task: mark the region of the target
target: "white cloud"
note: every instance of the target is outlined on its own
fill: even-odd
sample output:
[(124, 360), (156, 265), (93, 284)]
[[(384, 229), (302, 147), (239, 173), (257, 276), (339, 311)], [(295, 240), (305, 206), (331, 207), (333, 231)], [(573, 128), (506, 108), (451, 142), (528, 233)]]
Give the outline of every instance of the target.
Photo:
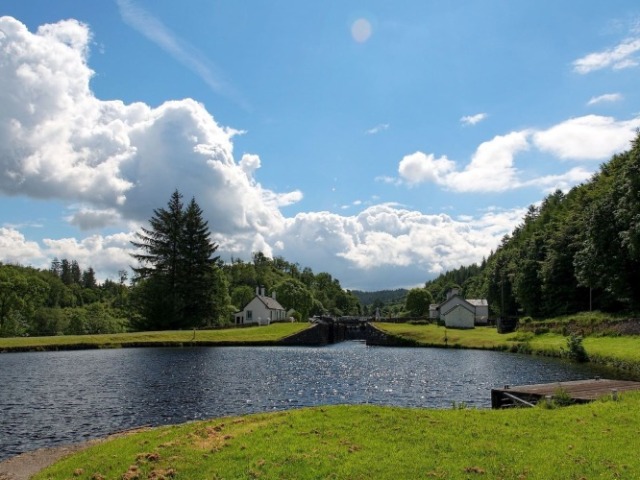
[(398, 169), (401, 179), (410, 185), (414, 185), (425, 182), (432, 182), (454, 191), (463, 192), (504, 191), (514, 188), (518, 185), (517, 172), (514, 166), (514, 157), (517, 153), (529, 149), (529, 144), (527, 138), (529, 134), (526, 130), (495, 137), (491, 140), (483, 143), (478, 147), (469, 164), (461, 171), (456, 171), (456, 164), (445, 156), (436, 159), (434, 155), (419, 152), (406, 156), (400, 161)]
[(22, 264), (27, 258), (30, 264), (38, 264), (42, 262), (44, 258), (40, 251), (39, 245), (35, 242), (26, 240), (25, 236), (17, 230), (13, 228), (0, 227), (0, 261), (4, 263), (11, 263)]
[(6, 194), (60, 199), (82, 205), (68, 220), (82, 228), (100, 227), (109, 222), (147, 220), (158, 205), (164, 205), (175, 188), (196, 199), (207, 213), (211, 226), (222, 233), (275, 231), (282, 227), (284, 219), (278, 208), (298, 201), (303, 197), (300, 191), (277, 193), (263, 188), (254, 177), (261, 164), (258, 155), (245, 154), (238, 164), (234, 161), (232, 137), (241, 132), (218, 125), (202, 105), (190, 99), (166, 102), (155, 109), (141, 103), (127, 105), (118, 101), (103, 101), (93, 96), (89, 84), (93, 72), (87, 65), (89, 31), (85, 25), (71, 20), (41, 27), (34, 35), (22, 24), (9, 16), (0, 20), (0, 57), (0, 140), (0, 191)]
[(281, 233), (271, 238), (270, 244), (277, 240), (291, 258), (301, 258), (316, 271), (340, 271), (341, 285), (351, 288), (374, 289), (390, 285), (413, 285), (423, 282), (438, 272), (478, 262), (500, 243), (501, 238), (521, 222), (525, 209), (488, 213), (476, 218), (468, 217), (463, 220), (454, 220), (446, 215), (429, 215), (388, 204), (370, 206), (355, 216), (345, 216), (327, 212), (315, 212), (301, 213), (286, 221), (286, 226)]
[(488, 117), (488, 114), (484, 113), (480, 113), (473, 115), (463, 116), (460, 120), (461, 123), (465, 126), (470, 126), (475, 125), (480, 122), (484, 120)]
[(381, 124), (377, 125), (374, 127), (365, 131), (365, 134), (370, 135), (374, 135), (389, 129), (390, 125), (385, 123), (386, 124)]
[(511, 189), (517, 184), (517, 171), (514, 166), (514, 158), (517, 153), (527, 150), (529, 147), (527, 131), (520, 131), (501, 136), (496, 136), (492, 140), (482, 143), (478, 148), (473, 156), (470, 164), (461, 172), (452, 172), (447, 175), (445, 184), (449, 189), (462, 192), (483, 191), (503, 191)]
[(417, 152), (406, 156), (398, 163), (399, 179), (381, 176), (377, 179), (391, 184), (405, 183), (410, 186), (430, 182), (452, 191), (461, 192), (499, 192), (527, 187), (536, 187), (545, 192), (557, 189), (566, 190), (579, 183), (586, 181), (593, 173), (585, 167), (574, 168), (562, 174), (544, 176), (537, 178), (525, 178), (515, 165), (515, 158), (520, 153), (535, 148), (563, 160), (608, 160), (612, 155), (628, 149), (640, 125), (640, 117), (625, 121), (618, 121), (611, 117), (589, 115), (564, 121), (546, 130), (523, 130), (497, 136), (479, 145), (468, 164), (460, 171), (456, 163), (445, 156), (437, 158), (432, 154)]
[(619, 93), (613, 93), (611, 94), (604, 94), (596, 97), (592, 97), (586, 104), (590, 106), (602, 103), (607, 103), (616, 102), (622, 100), (623, 96)]
[(591, 178), (594, 172), (581, 167), (576, 167), (564, 173), (557, 175), (548, 175), (536, 178), (522, 183), (522, 186), (534, 186), (542, 189), (545, 194), (548, 194), (560, 190), (566, 192), (576, 185), (586, 182)]
[(541, 150), (552, 154), (562, 159), (581, 160), (608, 160), (613, 154), (629, 149), (631, 140), (634, 138), (636, 129), (640, 128), (640, 117), (627, 121), (618, 121), (611, 117), (589, 115), (565, 121), (546, 130), (535, 133), (533, 137), (534, 144)]
[(412, 185), (429, 181), (441, 184), (446, 182), (446, 175), (455, 169), (455, 163), (444, 156), (437, 158), (432, 154), (425, 154), (421, 152), (416, 152), (406, 156), (400, 161), (398, 169), (401, 178), (409, 184)]
[(632, 56), (640, 50), (640, 38), (629, 38), (618, 45), (612, 48), (599, 52), (595, 52), (578, 59), (573, 62), (574, 71), (581, 74), (586, 74), (598, 70), (610, 67), (614, 69), (621, 69), (633, 67), (639, 64), (638, 59)]

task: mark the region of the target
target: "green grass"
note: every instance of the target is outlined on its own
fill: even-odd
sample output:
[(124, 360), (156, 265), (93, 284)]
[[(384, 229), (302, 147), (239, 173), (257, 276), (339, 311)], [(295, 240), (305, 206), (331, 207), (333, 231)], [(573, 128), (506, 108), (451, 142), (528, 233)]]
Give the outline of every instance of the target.
[(39, 350), (50, 350), (70, 348), (114, 348), (126, 346), (158, 345), (167, 346), (193, 345), (258, 344), (275, 343), (287, 336), (308, 328), (309, 324), (301, 323), (278, 323), (267, 326), (222, 329), (218, 330), (197, 330), (194, 337), (194, 330), (175, 331), (143, 332), (111, 334), (63, 336), (0, 338), (0, 351)]
[(61, 461), (36, 476), (34, 480), (55, 479), (241, 479), (467, 479), (525, 479), (636, 478), (640, 473), (640, 457), (637, 453), (637, 437), (640, 432), (640, 394), (627, 394), (618, 401), (599, 402), (551, 410), (537, 408), (522, 410), (429, 410), (371, 406), (332, 406), (220, 419), (149, 430), (103, 443)]
[(509, 350), (521, 343), (518, 334), (499, 334), (495, 327), (480, 327), (465, 330), (457, 329), (450, 329), (432, 324), (424, 325), (417, 325), (405, 323), (387, 323), (382, 322), (374, 324), (380, 329), (391, 334), (410, 339), (421, 345), (430, 346), (442, 346), (487, 349)]
[[(518, 332), (507, 334), (499, 334), (495, 327), (479, 327), (467, 330), (447, 329), (441, 326), (386, 323), (375, 323), (378, 328), (394, 335), (412, 340), (419, 346), (451, 347), (513, 351), (552, 356), (563, 356), (567, 346), (567, 337), (560, 334), (550, 332), (536, 335), (531, 332)], [(612, 366), (640, 375), (640, 336), (622, 336), (614, 337), (590, 336), (583, 339), (583, 345), (592, 362)], [(447, 339), (445, 343), (445, 334)]]

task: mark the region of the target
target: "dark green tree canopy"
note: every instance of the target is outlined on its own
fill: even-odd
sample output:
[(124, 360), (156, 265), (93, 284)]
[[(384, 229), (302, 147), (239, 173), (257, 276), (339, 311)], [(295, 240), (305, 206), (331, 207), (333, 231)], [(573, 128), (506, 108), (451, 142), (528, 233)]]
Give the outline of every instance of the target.
[(150, 227), (141, 229), (132, 243), (139, 251), (132, 255), (141, 265), (134, 269), (138, 289), (134, 296), (141, 313), (143, 328), (188, 328), (209, 325), (223, 319), (228, 311), (228, 294), (225, 283), (225, 294), (221, 295), (220, 283), (225, 277), (215, 274), (218, 258), (213, 256), (218, 246), (211, 241), (208, 223), (204, 219), (202, 210), (193, 198), (185, 208), (181, 194), (177, 189), (171, 196), (166, 208), (156, 209), (149, 223)]

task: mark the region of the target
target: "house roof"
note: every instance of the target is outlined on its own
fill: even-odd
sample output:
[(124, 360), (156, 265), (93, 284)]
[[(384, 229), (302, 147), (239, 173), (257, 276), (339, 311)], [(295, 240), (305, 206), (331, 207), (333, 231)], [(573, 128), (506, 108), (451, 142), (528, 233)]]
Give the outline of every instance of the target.
[(469, 308), (468, 304), (462, 303), (457, 303), (459, 304), (455, 304), (450, 308), (442, 314), (446, 316), (450, 313), (458, 308), (462, 308), (466, 310), (472, 314), (473, 315), (475, 315), (475, 309)]
[(480, 306), (488, 306), (488, 302), (487, 299), (466, 299), (466, 301), (472, 305), (477, 307)]
[(267, 296), (257, 295), (257, 298), (264, 303), (267, 308), (271, 310), (285, 310), (283, 306), (275, 299), (271, 297)]

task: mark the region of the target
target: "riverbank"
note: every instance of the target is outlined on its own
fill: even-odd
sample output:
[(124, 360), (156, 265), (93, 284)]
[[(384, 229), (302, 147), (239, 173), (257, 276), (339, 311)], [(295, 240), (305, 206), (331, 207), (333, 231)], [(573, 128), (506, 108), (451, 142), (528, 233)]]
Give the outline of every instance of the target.
[(283, 412), (224, 418), (169, 427), (162, 427), (105, 442), (74, 454), (36, 475), (34, 479), (180, 478), (187, 479), (213, 478), (310, 479), (315, 478), (360, 479), (435, 478), (459, 479), (478, 478), (524, 478), (529, 479), (582, 478), (630, 478), (640, 471), (640, 460), (635, 446), (640, 424), (640, 394), (626, 394), (619, 399), (550, 410), (541, 408), (501, 411), (459, 409), (445, 410), (428, 410), (373, 406), (339, 406), (308, 408)]
[(147, 332), (138, 332), (114, 334), (62, 336), (0, 338), (0, 352), (46, 351), (109, 348), (142, 347), (151, 346), (155, 347), (166, 346), (243, 346), (276, 345), (288, 336), (296, 334), (308, 328), (310, 324), (302, 323), (276, 323), (266, 326), (205, 330), (195, 330)]
[[(414, 342), (414, 346), (482, 349), (517, 352), (539, 355), (558, 357), (567, 356), (567, 337), (561, 334), (548, 331), (537, 334), (531, 331), (517, 332), (502, 335), (493, 327), (478, 327), (466, 330), (450, 329), (432, 324), (424, 325), (416, 325), (405, 323), (375, 323), (378, 328), (391, 335)], [(628, 372), (636, 377), (640, 377), (640, 335), (626, 335), (624, 336), (588, 336), (584, 338), (582, 344), (591, 362), (619, 369)]]

